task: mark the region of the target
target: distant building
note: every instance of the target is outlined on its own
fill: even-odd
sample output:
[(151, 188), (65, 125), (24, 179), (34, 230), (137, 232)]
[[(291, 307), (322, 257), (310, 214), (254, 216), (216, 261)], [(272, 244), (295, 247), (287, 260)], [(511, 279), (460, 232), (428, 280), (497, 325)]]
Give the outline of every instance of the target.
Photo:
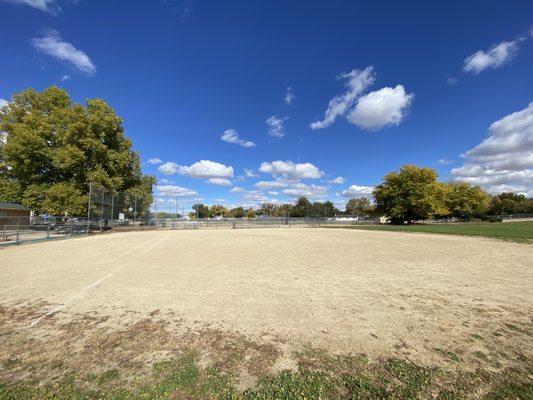
[(31, 211), (30, 209), (19, 204), (13, 203), (0, 202), (0, 227), (11, 225), (29, 225), (30, 221)]

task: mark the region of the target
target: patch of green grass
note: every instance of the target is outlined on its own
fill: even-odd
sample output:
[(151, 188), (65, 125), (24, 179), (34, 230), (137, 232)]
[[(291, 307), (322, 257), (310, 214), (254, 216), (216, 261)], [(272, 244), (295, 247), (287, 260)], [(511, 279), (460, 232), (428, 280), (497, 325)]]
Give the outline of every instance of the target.
[(481, 360), (486, 361), (488, 361), (488, 357), (484, 352), (480, 351), (476, 351), (472, 354), (474, 354), (474, 356)]
[(420, 397), (419, 395), (426, 391), (429, 386), (436, 371), (435, 369), (421, 367), (407, 361), (396, 359), (391, 359), (388, 363), (387, 368), (400, 383), (395, 390), (400, 393), (400, 398), (407, 399), (415, 399)]
[(330, 376), (323, 372), (306, 370), (300, 370), (296, 373), (289, 371), (283, 371), (276, 375), (262, 379), (259, 384), (257, 389), (248, 390), (242, 394), (242, 398), (247, 400), (288, 399), (314, 399), (331, 398), (332, 391), (334, 387), (334, 383)]
[(527, 330), (517, 326), (513, 324), (505, 323), (506, 328), (509, 330), (517, 332), (531, 336), (531, 332), (530, 332)]
[(426, 224), (404, 225), (354, 225), (343, 227), (335, 227), (342, 228), (369, 230), (407, 232), (413, 232), (439, 234), (478, 236), (529, 243), (533, 241), (533, 221), (525, 221), (523, 222), (501, 223), (468, 223), (446, 224)]
[[(235, 389), (235, 377), (210, 367), (202, 367), (194, 353), (188, 353), (179, 357), (155, 363), (151, 375), (140, 380), (133, 380), (129, 383), (119, 382), (120, 373), (116, 370), (111, 370), (84, 380), (71, 373), (52, 383), (44, 384), (34, 381), (0, 382), (0, 400), (12, 400), (47, 399), (62, 400), (71, 399), (82, 400), (199, 399), (246, 400), (291, 400), (332, 399), (368, 400), (433, 399), (448, 400), (469, 398), (469, 394), (479, 392), (479, 385), (486, 385), (482, 392), (487, 393), (486, 400), (513, 399), (532, 399), (533, 387), (527, 372), (514, 370), (511, 375), (491, 375), (483, 369), (474, 373), (464, 372), (455, 374), (434, 368), (420, 366), (402, 359), (390, 359), (372, 363), (360, 360), (356, 357), (348, 359), (332, 355), (328, 355), (328, 368), (315, 368), (301, 367), (296, 371), (285, 370), (275, 374), (265, 375), (258, 380), (256, 387), (240, 392)], [(314, 359), (308, 363), (317, 363), (325, 354), (309, 353)], [(341, 364), (336, 365), (335, 360)]]
[(179, 395), (182, 396), (177, 398), (218, 398), (224, 396), (230, 396), (234, 394), (234, 389), (228, 376), (223, 374), (215, 368), (200, 368), (194, 354), (187, 354), (182, 357), (165, 361), (159, 362), (154, 365), (154, 373), (155, 382), (142, 388), (138, 394), (140, 398), (153, 399), (164, 399)]
[(20, 359), (16, 358), (12, 357), (14, 358), (8, 358), (1, 366), (7, 370), (11, 369), (21, 364), (21, 363)]
[(524, 383), (518, 382), (508, 382), (500, 385), (488, 394), (485, 398), (487, 400), (506, 400), (510, 399), (517, 400), (528, 400), (533, 399), (533, 383), (531, 382)]
[(105, 372), (101, 374), (98, 378), (98, 384), (102, 385), (115, 380), (118, 379), (119, 375), (119, 371), (117, 369), (113, 369)]
[(436, 348), (435, 350), (444, 356), (457, 363), (462, 361), (461, 357), (459, 356), (455, 353), (451, 351), (446, 351), (439, 348)]
[(354, 400), (373, 399), (387, 399), (391, 398), (391, 394), (383, 387), (377, 385), (369, 380), (368, 378), (348, 375), (343, 377), (342, 380), (345, 386), (346, 391), (350, 394), (350, 398)]

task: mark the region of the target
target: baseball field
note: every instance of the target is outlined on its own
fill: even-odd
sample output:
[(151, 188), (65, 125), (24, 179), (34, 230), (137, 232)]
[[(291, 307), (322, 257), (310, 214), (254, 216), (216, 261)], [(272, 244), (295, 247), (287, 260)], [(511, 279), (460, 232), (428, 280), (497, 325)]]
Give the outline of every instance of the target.
[(530, 398), (533, 348), (533, 251), (530, 244), (460, 236), (326, 228), (155, 231), (116, 233), (11, 247), (0, 250), (0, 399), (31, 398), (249, 398), (332, 398)]

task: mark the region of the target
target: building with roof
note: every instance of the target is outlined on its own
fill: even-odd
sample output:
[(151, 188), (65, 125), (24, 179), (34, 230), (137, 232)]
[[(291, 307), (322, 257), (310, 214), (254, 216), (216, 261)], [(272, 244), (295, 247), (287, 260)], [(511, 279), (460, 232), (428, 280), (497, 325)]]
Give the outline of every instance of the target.
[(31, 210), (28, 208), (19, 204), (14, 203), (0, 202), (0, 227), (4, 226), (23, 225), (29, 225), (30, 222)]

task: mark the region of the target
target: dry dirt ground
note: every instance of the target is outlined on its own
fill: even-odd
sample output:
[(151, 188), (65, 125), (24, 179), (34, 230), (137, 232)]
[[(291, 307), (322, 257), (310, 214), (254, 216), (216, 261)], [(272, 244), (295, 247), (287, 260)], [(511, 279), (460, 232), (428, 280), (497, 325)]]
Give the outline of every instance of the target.
[[(240, 368), (238, 387), (252, 386), (260, 372), (293, 369), (298, 362), (296, 354), (310, 348), (335, 354), (364, 354), (371, 359), (397, 357), (421, 365), (454, 369), (459, 359), (464, 370), (474, 370), (482, 360), (485, 368), (496, 371), (517, 362), (530, 366), (533, 353), (533, 249), (532, 245), (466, 237), (320, 228), (277, 228), (273, 229), (158, 231), (118, 233), (0, 249), (0, 366), (0, 379), (21, 379), (33, 373), (44, 379), (64, 365), (97, 373), (119, 367), (138, 375), (156, 361), (181, 352), (184, 347), (196, 349), (203, 363), (223, 368), (229, 363)], [(236, 361), (228, 361), (229, 354), (236, 354)]]

